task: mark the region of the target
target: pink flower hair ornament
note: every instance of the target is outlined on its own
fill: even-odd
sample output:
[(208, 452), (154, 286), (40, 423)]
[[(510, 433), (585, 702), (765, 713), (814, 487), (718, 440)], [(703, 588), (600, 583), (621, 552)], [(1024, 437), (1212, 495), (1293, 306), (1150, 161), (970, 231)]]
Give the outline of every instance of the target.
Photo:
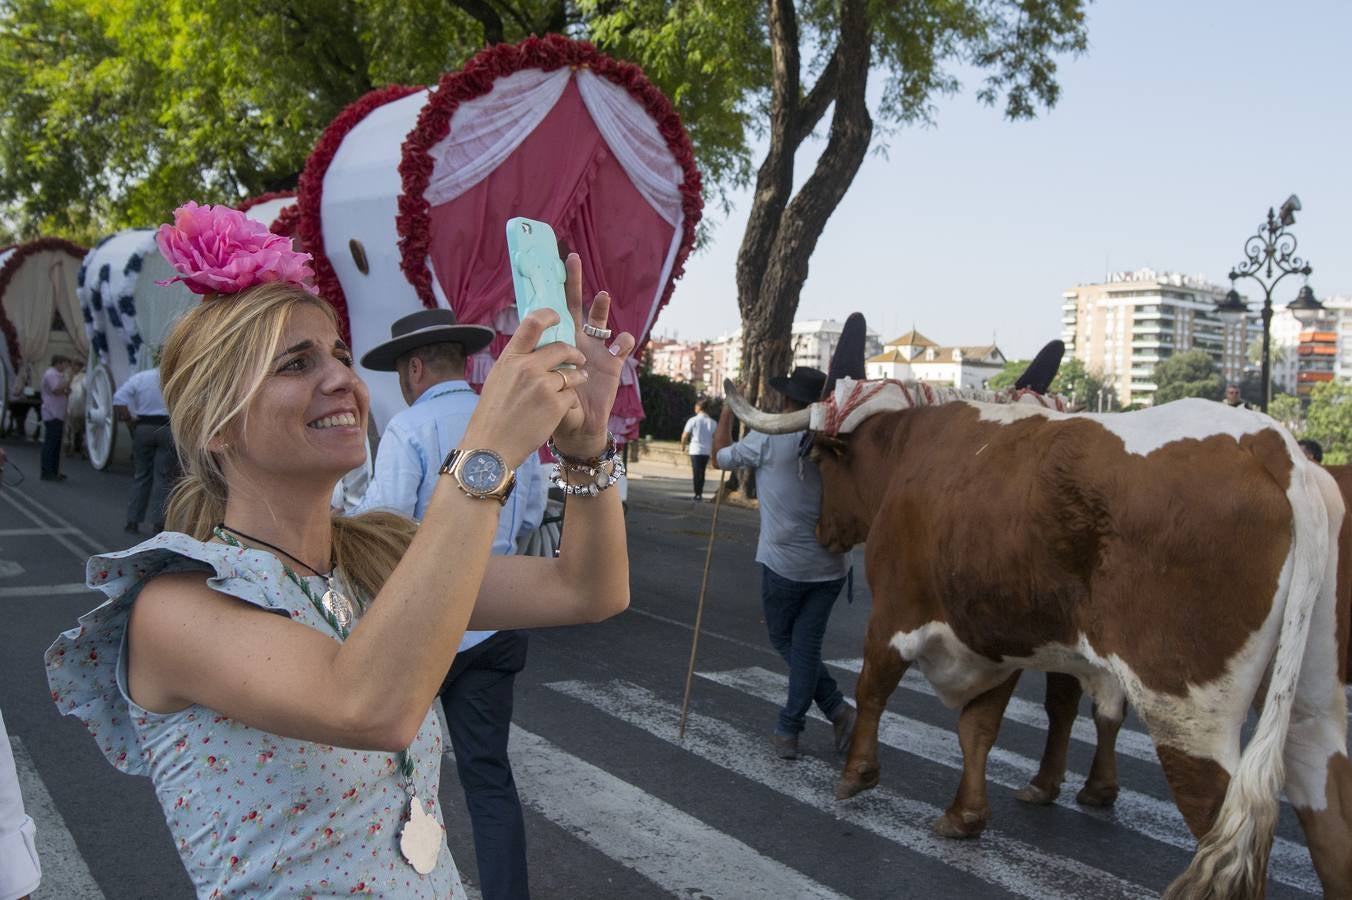
[(236, 293), (259, 284), (275, 282), (292, 282), (314, 295), (319, 290), (307, 281), (314, 278), (311, 254), (294, 251), (290, 238), (271, 233), (265, 224), (251, 219), (237, 210), (224, 206), (199, 205), (191, 200), (175, 210), (173, 224), (161, 225), (155, 236), (160, 252), (180, 276), (156, 283), (162, 286), (181, 281), (191, 292), (201, 295)]

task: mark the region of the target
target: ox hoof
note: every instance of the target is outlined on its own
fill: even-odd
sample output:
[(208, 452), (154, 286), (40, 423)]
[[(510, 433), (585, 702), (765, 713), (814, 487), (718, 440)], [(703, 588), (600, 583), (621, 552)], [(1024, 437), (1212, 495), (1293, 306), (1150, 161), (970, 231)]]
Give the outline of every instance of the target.
[(1088, 784), (1076, 794), (1076, 800), (1078, 804), (1094, 807), (1105, 807), (1112, 806), (1117, 798), (1119, 791), (1118, 785), (1114, 784), (1095, 785)]
[(1059, 796), (1060, 790), (1059, 786), (1048, 789), (1031, 783), (1015, 793), (1016, 800), (1033, 805), (1051, 805)]
[(976, 812), (967, 811), (959, 815), (950, 810), (934, 822), (933, 830), (940, 836), (957, 839), (970, 839), (979, 836), (986, 826), (987, 816)]
[(836, 790), (836, 799), (841, 800), (847, 799), (876, 786), (879, 782), (879, 771), (877, 767), (859, 767), (853, 770), (847, 769), (838, 784)]

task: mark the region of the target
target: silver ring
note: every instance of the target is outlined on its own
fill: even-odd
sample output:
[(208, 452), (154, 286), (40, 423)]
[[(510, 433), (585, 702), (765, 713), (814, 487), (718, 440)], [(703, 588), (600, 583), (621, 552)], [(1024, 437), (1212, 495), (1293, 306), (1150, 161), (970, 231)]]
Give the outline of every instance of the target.
[(582, 326), (583, 333), (592, 337), (604, 340), (611, 339), (613, 332), (609, 329), (597, 327), (585, 322)]

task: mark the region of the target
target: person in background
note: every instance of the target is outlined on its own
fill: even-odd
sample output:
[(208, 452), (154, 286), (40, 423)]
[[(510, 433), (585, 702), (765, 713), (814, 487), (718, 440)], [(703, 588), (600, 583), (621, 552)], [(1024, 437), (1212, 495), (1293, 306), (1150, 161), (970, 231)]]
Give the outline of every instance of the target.
[(1298, 441), (1298, 445), (1304, 453), (1307, 459), (1322, 464), (1323, 455), (1322, 446), (1316, 441), (1312, 439), (1302, 439)]
[[(466, 632), (439, 694), (474, 835), (480, 886), (484, 900), (522, 900), (529, 896), (524, 819), (508, 755), (515, 678), (527, 661), (528, 636), (521, 630)], [(480, 399), (466, 379), (467, 358), (490, 343), (495, 332), (486, 326), (458, 324), (452, 309), (433, 309), (413, 313), (392, 323), (390, 340), (363, 354), (361, 365), (375, 371), (396, 371), (407, 407), (391, 418), (382, 435), (372, 478), (359, 510), (390, 510), (418, 521), (423, 517), (437, 482), (440, 460), (461, 441)], [(516, 471), (517, 487), (500, 512), (491, 551), (496, 555), (514, 555), (519, 538), (540, 526), (548, 487), (538, 457), (531, 453)]]
[(15, 762), (2, 715), (0, 715), (0, 900), (18, 900), (26, 897), (37, 889), (41, 880), (41, 868), (36, 848), (36, 828), (32, 818), (26, 814), (18, 782)]
[(1253, 408), (1247, 402), (1242, 399), (1240, 387), (1237, 383), (1229, 383), (1226, 387), (1223, 403), (1228, 406), (1249, 409)]
[(133, 439), (132, 453), (134, 470), (132, 490), (127, 508), (124, 532), (137, 534), (149, 508), (155, 534), (163, 530), (167, 497), (176, 472), (176, 459), (168, 412), (160, 387), (160, 373), (157, 367), (132, 374), (118, 388), (113, 396), (114, 411), (117, 419), (128, 423)]
[(43, 442), (41, 450), (40, 479), (46, 481), (65, 480), (67, 476), (60, 472), (61, 446), (68, 399), (70, 391), (69, 374), (72, 361), (61, 355), (55, 355), (49, 367), (44, 373), (40, 385), (41, 407), (40, 412), (43, 425)]
[[(803, 432), (779, 435), (750, 432), (738, 443), (731, 442), (732, 409), (725, 404), (712, 443), (716, 469), (755, 468), (761, 526), (755, 559), (762, 567), (762, 606), (771, 644), (789, 666), (788, 695), (772, 735), (772, 750), (782, 759), (797, 759), (799, 738), (813, 701), (833, 725), (836, 752), (848, 751), (856, 716), (821, 659), (821, 646), (827, 623), (848, 571), (848, 555), (827, 551), (816, 540), (816, 525), (820, 515), (822, 486), (816, 463), (799, 453)], [(785, 396), (785, 411), (804, 409), (821, 396), (828, 376), (817, 369), (799, 366), (790, 375), (771, 378), (768, 385)]]
[(710, 457), (715, 423), (705, 411), (705, 401), (700, 400), (695, 403), (693, 416), (687, 420), (684, 426), (681, 439), (681, 447), (687, 450), (691, 460), (693, 484), (693, 500), (701, 502), (706, 470)]

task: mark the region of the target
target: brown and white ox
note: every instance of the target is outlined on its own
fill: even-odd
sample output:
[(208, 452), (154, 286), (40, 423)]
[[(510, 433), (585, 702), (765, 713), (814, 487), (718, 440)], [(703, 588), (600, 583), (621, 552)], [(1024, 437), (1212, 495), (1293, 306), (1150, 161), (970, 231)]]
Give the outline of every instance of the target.
[[(997, 403), (991, 394), (842, 379), (831, 397), (807, 410), (772, 416), (751, 408), (729, 383), (729, 402), (749, 427), (775, 434), (810, 429), (824, 489), (818, 540), (840, 552), (867, 540), (866, 565), (874, 602), (857, 690), (858, 724), (837, 793), (842, 799), (878, 784), (878, 719), (908, 665), (917, 664), (946, 704), (960, 708), (959, 737), (966, 764), (961, 786), (940, 830), (974, 836), (987, 822), (985, 761), (1020, 670), (1029, 668), (1073, 674), (1094, 699), (1100, 716), (1118, 723), (1129, 700), (1151, 734), (1176, 803), (1200, 846), (1166, 897), (1261, 897), (1282, 787), (1296, 809), (1327, 897), (1352, 897), (1352, 768), (1347, 755), (1347, 703), (1342, 680), (1349, 624), (1336, 608), (1337, 541), (1345, 508), (1332, 477), (1304, 457), (1292, 437), (1265, 415), (1203, 400), (1185, 400), (1129, 414), (1069, 414), (1032, 403)], [(1261, 706), (1257, 729), (1241, 749), (1241, 728), (1252, 705)]]

